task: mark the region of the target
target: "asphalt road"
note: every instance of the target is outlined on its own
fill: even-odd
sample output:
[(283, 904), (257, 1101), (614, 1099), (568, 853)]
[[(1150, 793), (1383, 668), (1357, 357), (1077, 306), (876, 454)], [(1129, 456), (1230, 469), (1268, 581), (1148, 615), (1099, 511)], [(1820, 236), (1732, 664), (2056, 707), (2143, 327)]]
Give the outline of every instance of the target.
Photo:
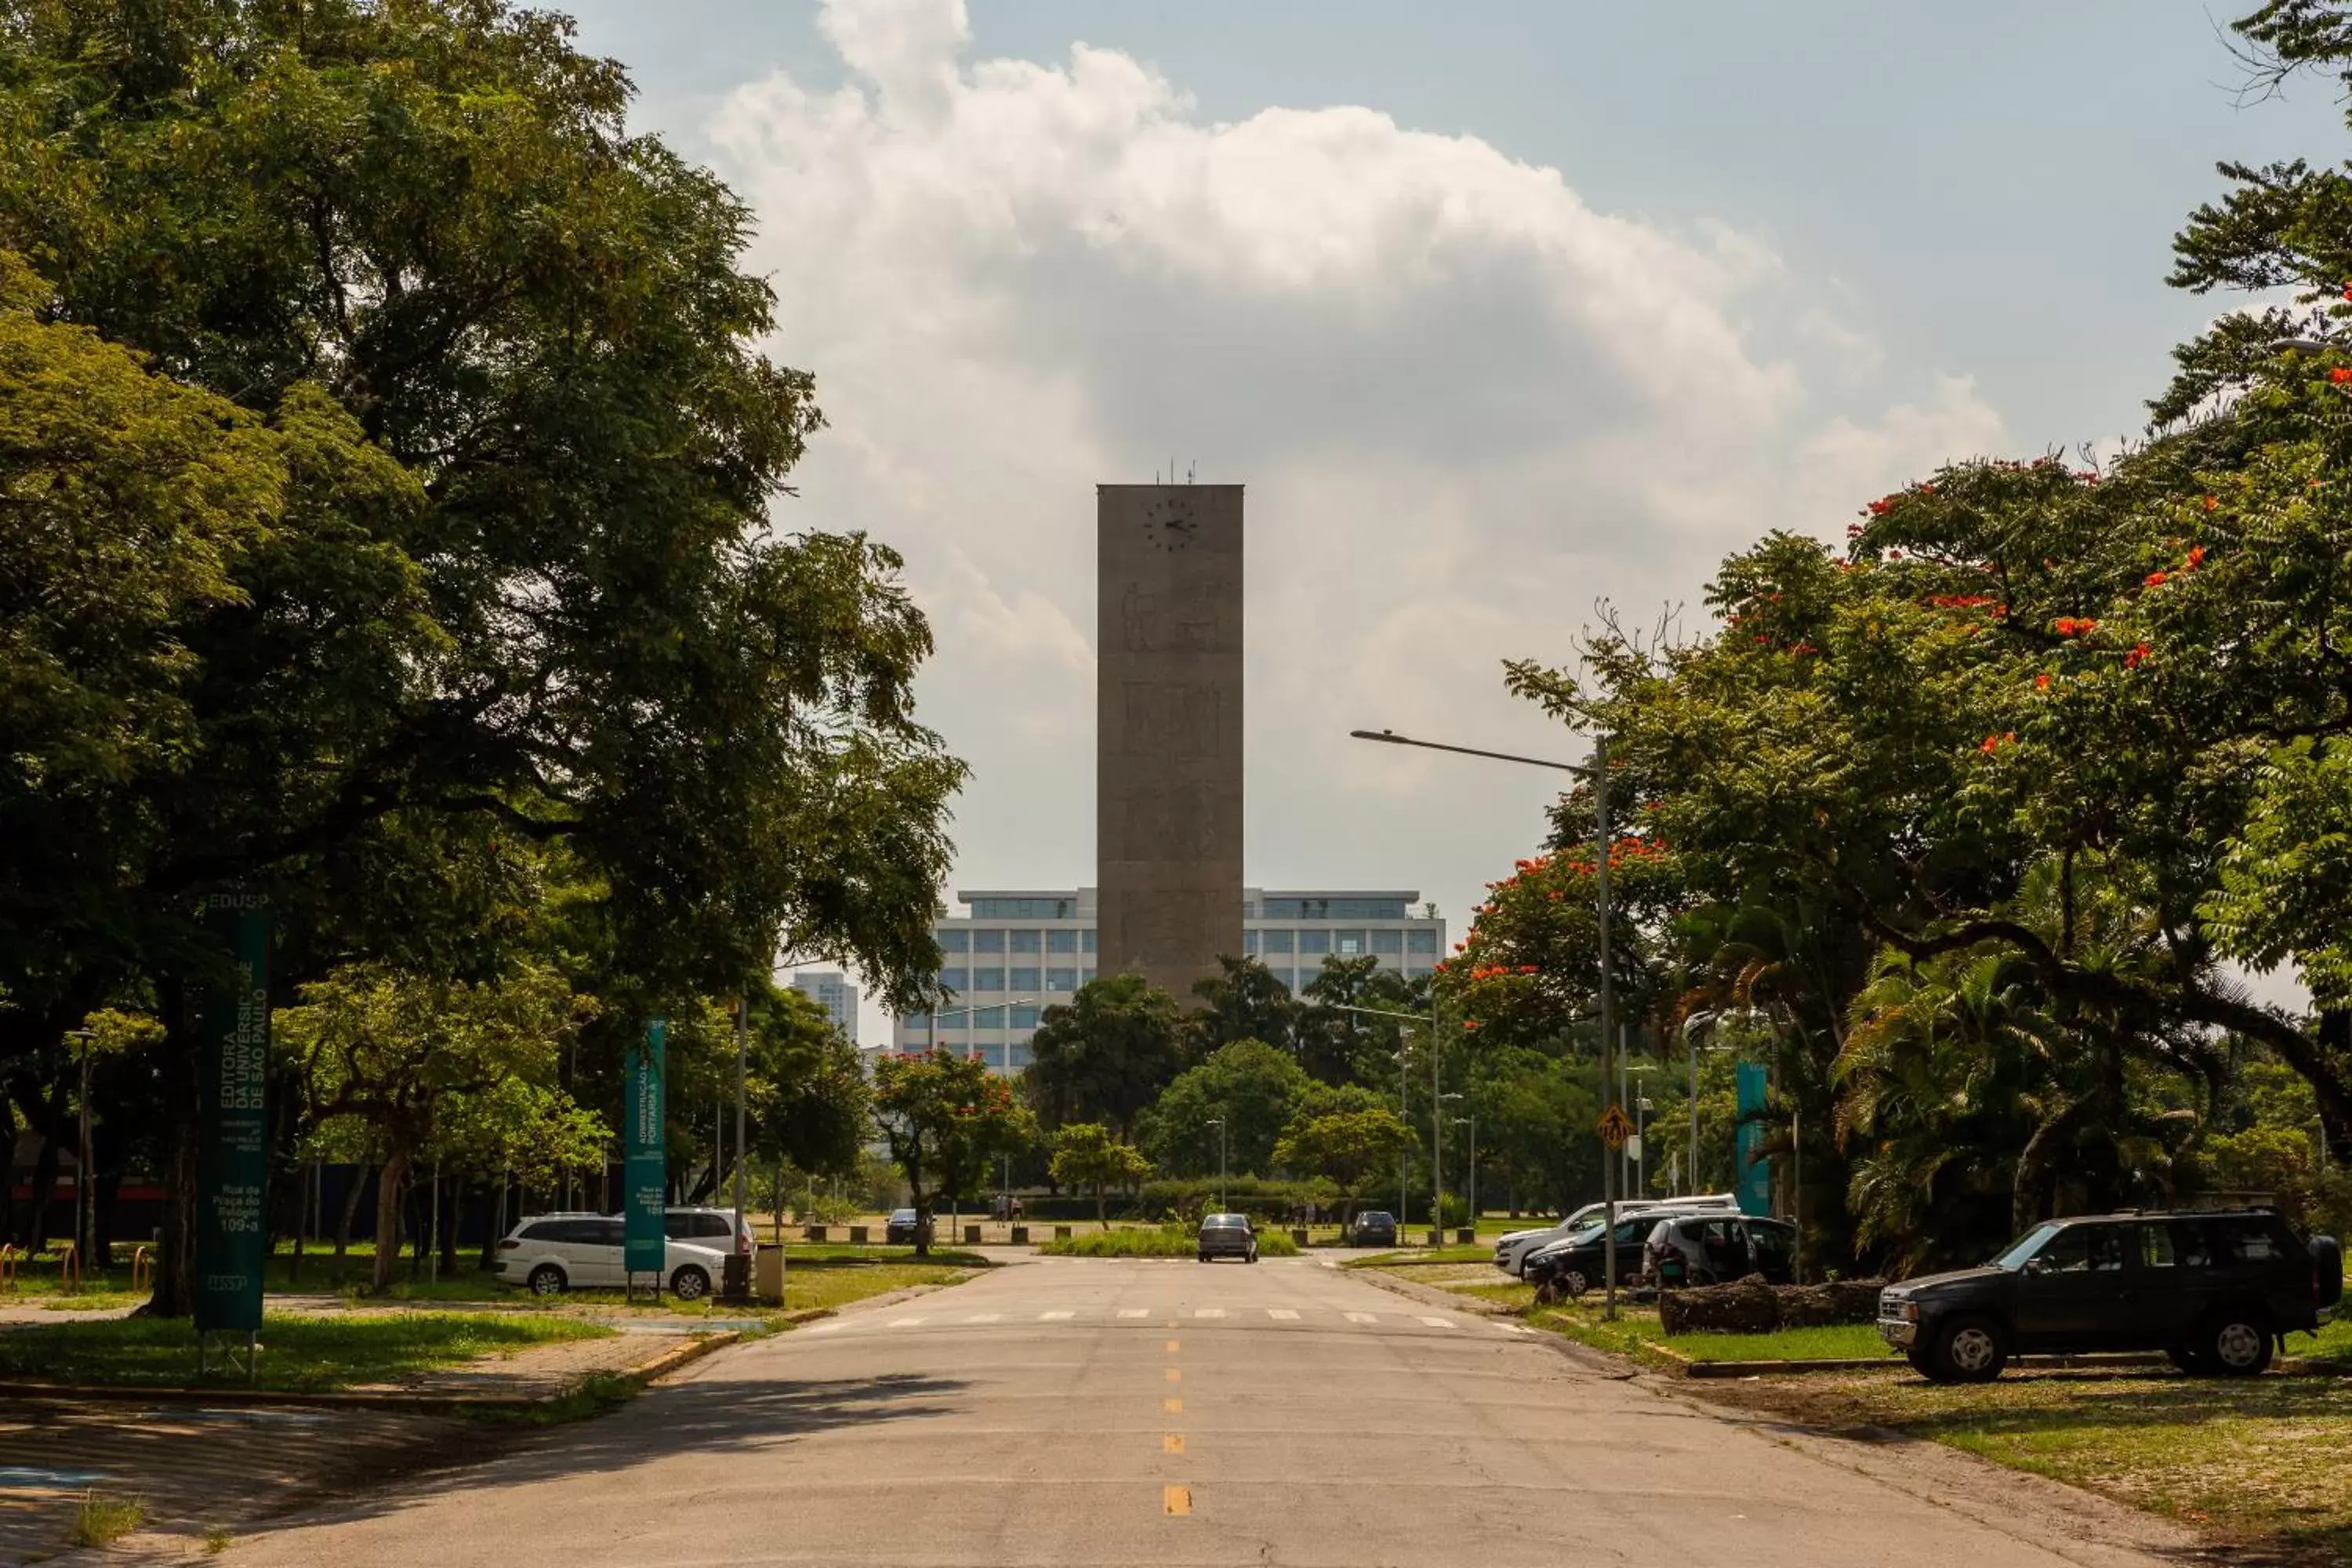
[(1234, 1564), (1394, 1565), (1740, 1564), (1745, 1568), (2151, 1566), (2128, 1550), (2067, 1545), (2065, 1510), (1946, 1506), (1757, 1426), (1665, 1396), (1564, 1354), (1528, 1331), (1391, 1293), (1310, 1258), (1242, 1264), (1043, 1259), (1002, 1268), (954, 1289), (845, 1316), (714, 1358), (611, 1417), (548, 1433), (515, 1455), (238, 1542), (235, 1563), (373, 1568), (729, 1564), (919, 1565)]

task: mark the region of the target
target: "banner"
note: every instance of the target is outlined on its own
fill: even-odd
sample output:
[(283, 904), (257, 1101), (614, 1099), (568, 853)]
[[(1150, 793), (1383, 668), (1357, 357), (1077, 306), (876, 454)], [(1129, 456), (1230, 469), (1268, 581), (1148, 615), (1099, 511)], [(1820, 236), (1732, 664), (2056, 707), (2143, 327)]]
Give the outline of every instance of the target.
[(648, 1018), (643, 1044), (627, 1052), (625, 1189), (625, 1269), (629, 1273), (664, 1273), (666, 1253), (667, 1152), (665, 1131), (664, 1078), (666, 1053), (666, 1018)]
[(1762, 1064), (1741, 1062), (1737, 1065), (1736, 1179), (1735, 1192), (1740, 1213), (1760, 1217), (1770, 1215), (1772, 1193), (1770, 1160), (1758, 1152), (1767, 1134), (1768, 1072)]
[(204, 921), (230, 951), (228, 975), (207, 987), (200, 1012), (197, 1183), (194, 1217), (193, 1317), (198, 1331), (252, 1332), (261, 1328), (269, 1140), (266, 1099), (269, 1031), (268, 970), (271, 928), (268, 907), (257, 894), (226, 894), (206, 900)]

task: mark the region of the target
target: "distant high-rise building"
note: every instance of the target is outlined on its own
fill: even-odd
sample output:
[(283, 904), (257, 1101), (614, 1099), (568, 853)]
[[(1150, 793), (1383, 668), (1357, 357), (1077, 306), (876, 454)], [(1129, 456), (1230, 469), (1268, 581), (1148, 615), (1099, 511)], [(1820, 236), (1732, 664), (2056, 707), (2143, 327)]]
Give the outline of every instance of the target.
[[(892, 1036), (897, 1052), (919, 1052), (938, 1044), (959, 1053), (976, 1052), (996, 1071), (1017, 1071), (1030, 1065), (1030, 1039), (1043, 1007), (1069, 1001), (1077, 986), (1118, 970), (1099, 951), (1097, 891), (1082, 889), (959, 892), (969, 913), (938, 921), (933, 931), (942, 952), (941, 984), (953, 994), (938, 1014), (912, 1014), (898, 1018)], [(1224, 952), (1259, 959), (1295, 994), (1313, 981), (1326, 957), (1375, 957), (1381, 966), (1413, 978), (1429, 974), (1446, 949), (1445, 921), (1433, 912), (1414, 910), (1420, 894), (1411, 890), (1265, 890), (1244, 888), (1237, 904), (1237, 942)]]
[(824, 1008), (836, 1029), (846, 1038), (854, 1042), (857, 1039), (860, 989), (839, 972), (799, 972), (793, 978), (793, 987), (809, 996)]

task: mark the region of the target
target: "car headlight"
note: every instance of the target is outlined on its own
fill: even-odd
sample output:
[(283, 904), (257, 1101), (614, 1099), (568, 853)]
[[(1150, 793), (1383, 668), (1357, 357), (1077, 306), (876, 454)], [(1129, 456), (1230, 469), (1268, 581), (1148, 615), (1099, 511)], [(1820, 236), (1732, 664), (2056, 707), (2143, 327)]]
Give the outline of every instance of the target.
[(1898, 1304), (1897, 1314), (1903, 1321), (1916, 1323), (1919, 1314), (1918, 1305), (1916, 1301), (1906, 1300)]

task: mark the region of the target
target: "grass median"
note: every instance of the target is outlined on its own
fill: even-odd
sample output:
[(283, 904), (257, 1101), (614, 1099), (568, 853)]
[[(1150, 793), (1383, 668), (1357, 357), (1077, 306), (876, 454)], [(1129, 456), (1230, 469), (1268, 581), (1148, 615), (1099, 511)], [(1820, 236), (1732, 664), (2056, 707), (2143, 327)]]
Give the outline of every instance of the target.
[[(1150, 1229), (1124, 1228), (1089, 1231), (1040, 1244), (1038, 1252), (1053, 1256), (1099, 1258), (1189, 1258), (1197, 1256), (1197, 1236), (1191, 1228), (1158, 1227)], [(1256, 1233), (1259, 1250), (1262, 1257), (1297, 1256), (1299, 1249), (1287, 1234), (1266, 1228)]]
[[(559, 1315), (405, 1313), (390, 1314), (271, 1314), (264, 1319), (255, 1387), (292, 1392), (323, 1392), (376, 1384), (544, 1343), (605, 1337), (615, 1331), (606, 1326)], [(0, 1333), (0, 1379), (86, 1385), (171, 1387), (197, 1385), (195, 1331), (185, 1321), (122, 1319), (35, 1326)]]

